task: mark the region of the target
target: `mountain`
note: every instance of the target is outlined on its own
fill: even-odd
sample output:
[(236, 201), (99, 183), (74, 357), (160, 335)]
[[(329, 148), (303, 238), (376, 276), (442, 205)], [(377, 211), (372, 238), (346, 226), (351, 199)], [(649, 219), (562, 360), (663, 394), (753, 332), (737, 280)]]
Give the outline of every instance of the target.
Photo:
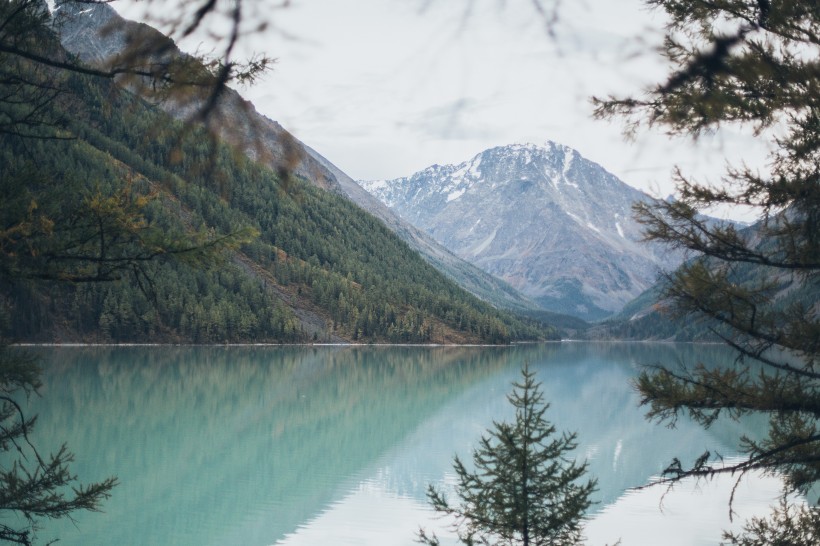
[[(28, 139), (0, 133), (0, 216), (27, 229), (22, 244), (37, 244), (22, 254), (4, 254), (0, 279), (1, 334), (20, 341), (193, 342), (289, 342), (322, 341), (470, 343), (502, 343), (517, 339), (545, 339), (554, 332), (499, 310), (471, 295), (430, 265), (381, 222), (330, 186), (325, 188), (290, 169), (273, 168), (236, 151), (236, 142), (221, 142), (198, 124), (184, 124), (112, 80), (68, 71), (53, 80), (61, 92), (42, 106), (54, 119), (61, 138)], [(87, 277), (123, 253), (141, 260), (123, 273), (122, 282), (52, 282), (14, 273), (22, 263), (46, 268), (51, 257), (94, 262)], [(207, 259), (207, 267), (193, 268), (183, 259), (169, 259), (151, 241), (204, 241), (231, 238), (231, 234), (243, 234), (235, 246)], [(43, 53), (62, 59), (66, 54), (56, 43)], [(96, 6), (76, 11), (74, 16), (91, 20)], [(27, 228), (35, 211), (44, 232)], [(320, 164), (304, 154), (304, 173)], [(61, 19), (56, 27), (68, 33), (68, 19)], [(273, 142), (286, 152), (292, 142)], [(37, 248), (48, 251), (41, 260)]]
[[(356, 182), (320, 154), (291, 135), (278, 123), (258, 113), (253, 105), (231, 89), (226, 89), (209, 115), (209, 126), (222, 140), (241, 150), (247, 157), (287, 176), (293, 175), (313, 185), (345, 197), (380, 220), (428, 262), (474, 295), (498, 307), (513, 310), (535, 310), (538, 306), (506, 283), (456, 256), (423, 231), (409, 224), (360, 187)], [(64, 47), (85, 62), (98, 66), (106, 66), (117, 61), (129, 44), (139, 40), (168, 40), (156, 30), (146, 25), (123, 19), (108, 4), (65, 4), (56, 10), (58, 31)], [(195, 115), (205, 100), (187, 97), (185, 101), (170, 99), (156, 104), (177, 119), (188, 119)], [(170, 45), (171, 55), (184, 56), (175, 46)], [(136, 92), (140, 91), (138, 86), (132, 85)]]
[(568, 314), (587, 320), (597, 320), (611, 315), (652, 285), (661, 269), (673, 267), (681, 260), (658, 247), (641, 243), (640, 226), (632, 219), (631, 206), (635, 201), (651, 199), (647, 195), (629, 186), (597, 164), (584, 158), (576, 150), (548, 141), (544, 146), (517, 144), (489, 149), (458, 165), (435, 165), (407, 177), (391, 180), (361, 181), (361, 185), (411, 224), (425, 231), (458, 256), (505, 281), (547, 310)]

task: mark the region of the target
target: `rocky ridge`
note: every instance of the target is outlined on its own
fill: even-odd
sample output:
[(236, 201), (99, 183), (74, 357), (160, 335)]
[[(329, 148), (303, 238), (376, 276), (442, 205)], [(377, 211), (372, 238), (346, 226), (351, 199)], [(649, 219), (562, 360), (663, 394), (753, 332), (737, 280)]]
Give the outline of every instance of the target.
[(650, 200), (649, 196), (629, 186), (597, 164), (584, 158), (574, 149), (552, 142), (543, 145), (517, 144), (489, 149), (458, 165), (434, 165), (407, 177), (391, 180), (361, 181), (361, 185), (411, 224), (425, 231), (458, 256), (505, 281), (547, 310), (573, 315), (586, 320), (597, 320), (615, 313), (654, 283), (660, 271), (678, 265), (680, 257), (668, 253), (658, 246), (641, 243), (641, 227), (632, 218), (631, 205), (638, 200)]

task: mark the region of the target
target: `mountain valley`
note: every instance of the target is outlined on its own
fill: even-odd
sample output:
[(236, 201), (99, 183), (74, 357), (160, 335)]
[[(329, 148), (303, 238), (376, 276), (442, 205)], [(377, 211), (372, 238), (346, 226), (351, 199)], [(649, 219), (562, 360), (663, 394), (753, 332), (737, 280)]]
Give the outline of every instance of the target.
[[(454, 255), (426, 233), (408, 223), (359, 186), (354, 180), (313, 149), (297, 139), (276, 122), (258, 113), (253, 105), (231, 89), (226, 89), (208, 114), (207, 127), (222, 140), (239, 150), (251, 160), (262, 164), (286, 177), (292, 175), (312, 185), (344, 197), (379, 219), (428, 262), (474, 295), (501, 308), (519, 311), (538, 309), (537, 305), (504, 282)], [(59, 9), (57, 26), (63, 47), (92, 66), (105, 66), (116, 61), (133, 36), (148, 33), (159, 33), (145, 25), (123, 19), (107, 4), (89, 6), (66, 4)], [(176, 119), (183, 121), (189, 120), (198, 114), (207, 98), (194, 95), (181, 100), (160, 100), (155, 104)], [(171, 47), (173, 57), (184, 55), (175, 47)], [(132, 86), (137, 92), (145, 90), (140, 86)]]
[[(28, 235), (26, 252), (7, 253), (7, 274), (0, 295), (14, 321), (4, 321), (3, 335), (16, 340), (38, 342), (295, 342), (500, 343), (556, 337), (556, 330), (498, 309), (472, 295), (434, 268), (384, 224), (348, 198), (337, 181), (338, 170), (283, 131), (276, 123), (262, 118), (236, 94), (227, 90), (211, 121), (234, 117), (231, 127), (244, 126), (243, 113), (251, 115), (246, 132), (215, 134), (192, 122), (184, 110), (202, 103), (197, 95), (187, 107), (173, 101), (161, 108), (106, 78), (70, 73), (59, 81), (59, 94), (41, 107), (58, 131), (70, 138), (22, 139), (13, 134), (2, 135), (3, 215), (31, 232), (31, 214), (44, 229)], [(156, 30), (121, 20), (105, 4), (89, 6), (60, 5), (55, 26), (74, 54), (98, 64), (100, 52), (110, 56), (123, 43), (109, 25), (155, 36)], [(396, 221), (395, 232), (405, 231), (441, 263), (448, 263), (489, 293), (504, 285), (467, 265)], [(210, 248), (224, 248), (204, 267), (190, 267), (199, 246), (205, 256)], [(507, 286), (498, 292), (519, 307), (531, 305)], [(192, 257), (176, 260), (159, 249), (171, 246)], [(126, 265), (123, 270), (106, 270), (108, 262)], [(108, 223), (124, 232), (110, 237)], [(49, 54), (65, 57), (57, 44)], [(38, 184), (29, 182), (35, 165)], [(127, 282), (85, 282), (96, 279)], [(86, 222), (98, 214), (100, 222)]]

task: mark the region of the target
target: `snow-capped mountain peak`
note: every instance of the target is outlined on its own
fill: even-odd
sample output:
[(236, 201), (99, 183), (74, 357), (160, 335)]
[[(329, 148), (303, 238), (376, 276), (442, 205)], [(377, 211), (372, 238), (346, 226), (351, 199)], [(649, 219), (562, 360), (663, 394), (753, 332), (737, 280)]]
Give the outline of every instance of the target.
[(582, 157), (576, 150), (548, 140), (544, 145), (525, 143), (490, 148), (457, 165), (435, 165), (407, 177), (391, 180), (360, 182), (362, 186), (411, 223), (426, 231), (456, 254), (508, 282), (550, 310), (570, 313), (588, 319), (600, 318), (615, 311), (654, 282), (661, 265), (672, 266), (676, 263), (659, 249), (640, 244), (640, 226), (632, 219), (631, 204), (649, 197), (626, 184), (597, 164)]

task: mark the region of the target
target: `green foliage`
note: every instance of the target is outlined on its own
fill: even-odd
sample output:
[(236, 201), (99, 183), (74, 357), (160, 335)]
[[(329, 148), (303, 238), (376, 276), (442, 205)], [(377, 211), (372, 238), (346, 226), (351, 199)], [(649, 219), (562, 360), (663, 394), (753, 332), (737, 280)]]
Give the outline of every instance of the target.
[[(61, 49), (46, 2), (39, 0), (4, 0), (0, 2), (0, 290), (0, 311), (3, 321), (18, 326), (16, 311), (38, 316), (43, 305), (33, 302), (21, 302), (6, 321), (5, 311), (10, 299), (20, 299), (19, 282), (33, 295), (54, 301), (57, 293), (45, 293), (27, 283), (50, 281), (85, 283), (118, 280), (128, 273), (138, 284), (149, 279), (145, 270), (164, 257), (174, 256), (176, 263), (210, 261), (221, 251), (251, 240), (254, 230), (240, 229), (221, 236), (193, 230), (182, 221), (155, 221), (164, 207), (156, 201), (157, 193), (145, 180), (136, 180), (129, 169), (91, 151), (68, 131), (71, 117), (83, 115), (85, 96), (72, 93), (81, 74), (112, 80), (116, 74), (150, 78), (168, 91), (180, 84), (204, 85), (215, 98), (231, 78), (243, 79), (266, 67), (267, 60), (261, 59), (245, 72), (233, 63), (220, 64), (213, 74), (200, 67), (198, 81), (192, 81), (190, 67), (198, 64), (192, 56), (172, 65), (147, 58), (167, 49), (168, 40), (129, 41), (131, 48), (124, 54), (123, 64), (109, 70), (98, 70), (80, 64)], [(36, 419), (25, 415), (21, 400), (37, 392), (40, 374), (35, 360), (16, 350), (9, 349), (4, 339), (0, 347), (0, 540), (25, 545), (35, 542), (39, 521), (45, 518), (69, 518), (78, 510), (97, 510), (116, 484), (115, 478), (82, 486), (68, 468), (74, 457), (64, 445), (48, 456), (41, 454), (28, 438)], [(188, 28), (193, 31), (212, 9), (213, 5), (201, 8)], [(61, 8), (71, 8), (71, 1), (59, 3)]]
[(57, 47), (57, 38), (48, 27), (49, 15), (43, 4), (33, 0), (6, 0), (0, 3), (0, 134), (15, 135), (27, 138), (49, 138), (60, 137), (55, 130), (66, 118), (48, 106), (62, 94), (63, 75), (48, 65), (34, 60)]
[[(509, 545), (568, 545), (581, 543), (581, 525), (583, 516), (591, 504), (589, 497), (595, 491), (596, 480), (580, 483), (587, 470), (587, 463), (578, 464), (568, 456), (577, 446), (575, 433), (556, 435), (556, 428), (543, 417), (549, 407), (532, 372), (526, 366), (522, 371), (522, 379), (507, 398), (515, 408), (515, 422), (497, 422), (480, 441), (473, 453), (473, 470), (469, 470), (456, 455), (454, 463), (457, 481), (455, 492), (460, 504), (451, 506), (444, 493), (431, 486), (427, 489), (429, 501), (436, 512), (453, 518), (452, 527), (462, 544)], [(419, 542), (432, 545), (440, 544), (435, 535), (428, 536), (424, 530), (419, 531)]]
[(789, 505), (784, 499), (773, 511), (769, 518), (753, 518), (746, 523), (741, 534), (725, 533), (723, 537), (726, 542), (721, 543), (729, 546), (812, 546), (820, 544), (820, 508), (802, 505), (798, 506)]
[[(27, 145), (24, 153), (7, 144), (6, 167), (20, 180), (34, 160), (40, 176), (66, 180), (72, 189), (69, 195), (81, 203), (89, 202), (88, 194), (101, 185), (107, 192), (137, 192), (143, 222), (132, 232), (133, 238), (116, 239), (130, 249), (150, 246), (155, 237), (165, 241), (194, 240), (193, 249), (202, 248), (207, 241), (220, 241), (221, 249), (245, 241), (238, 254), (228, 254), (219, 269), (185, 273), (178, 264), (158, 268), (142, 264), (135, 276), (141, 283), (54, 291), (34, 297), (29, 313), (47, 315), (46, 309), (77, 311), (71, 328), (87, 336), (99, 325), (98, 339), (124, 341), (159, 338), (198, 341), (305, 341), (308, 335), (284, 305), (272, 303), (283, 294), (316, 309), (325, 324), (316, 334), (358, 341), (421, 342), (440, 341), (502, 343), (514, 339), (542, 337), (549, 332), (532, 322), (512, 317), (469, 295), (422, 260), (381, 223), (345, 199), (295, 179), (281, 180), (279, 176), (215, 142), (204, 130), (180, 126), (155, 109), (105, 83), (74, 76), (71, 85), (75, 95), (84, 97), (85, 104), (71, 124), (78, 141), (45, 141)], [(14, 333), (25, 338), (44, 324), (21, 322)], [(18, 216), (35, 197), (7, 201)], [(57, 216), (38, 202), (37, 213), (49, 219)], [(185, 248), (165, 252), (178, 262)], [(14, 287), (15, 301), (24, 306), (19, 287)], [(156, 313), (147, 310), (149, 299), (158, 302)], [(83, 237), (98, 249), (98, 238)], [(259, 235), (254, 241), (242, 235), (246, 233)], [(41, 263), (46, 254), (40, 250), (36, 256)]]
[[(668, 468), (668, 480), (759, 470), (785, 476), (787, 489), (808, 492), (820, 479), (820, 376), (816, 368), (820, 355), (820, 162), (820, 9), (815, 1), (651, 0), (646, 3), (663, 10), (670, 19), (663, 53), (673, 67), (670, 76), (641, 97), (598, 101), (598, 116), (626, 115), (632, 131), (642, 125), (659, 126), (674, 134), (697, 135), (717, 129), (747, 127), (772, 145), (767, 169), (728, 168), (720, 186), (698, 183), (677, 172), (677, 201), (636, 205), (636, 216), (646, 227), (646, 238), (689, 250), (693, 258), (669, 277), (663, 296), (681, 318), (707, 321), (713, 334), (737, 350), (737, 362), (727, 367), (704, 365), (690, 371), (663, 367), (641, 374), (637, 385), (652, 417), (673, 423), (680, 414), (687, 414), (707, 428), (720, 415), (764, 414), (770, 417), (769, 435), (762, 440), (742, 439), (746, 460), (717, 468), (709, 465), (707, 453), (687, 469), (678, 462)], [(706, 222), (699, 212), (715, 204), (752, 206), (761, 212), (761, 220), (749, 230)]]
[(0, 462), (0, 514), (18, 514), (24, 523), (5, 517), (0, 522), (0, 540), (25, 545), (32, 544), (36, 536), (38, 521), (44, 518), (59, 518), (68, 516), (76, 510), (97, 510), (100, 502), (110, 496), (110, 492), (117, 482), (115, 477), (85, 486), (76, 483), (76, 477), (70, 473), (68, 466), (73, 457), (64, 444), (54, 453), (44, 457), (29, 440), (29, 435), (35, 424), (35, 419), (24, 414), (20, 398), (33, 395), (39, 387), (39, 369), (34, 359), (22, 352), (5, 346), (0, 346)]

